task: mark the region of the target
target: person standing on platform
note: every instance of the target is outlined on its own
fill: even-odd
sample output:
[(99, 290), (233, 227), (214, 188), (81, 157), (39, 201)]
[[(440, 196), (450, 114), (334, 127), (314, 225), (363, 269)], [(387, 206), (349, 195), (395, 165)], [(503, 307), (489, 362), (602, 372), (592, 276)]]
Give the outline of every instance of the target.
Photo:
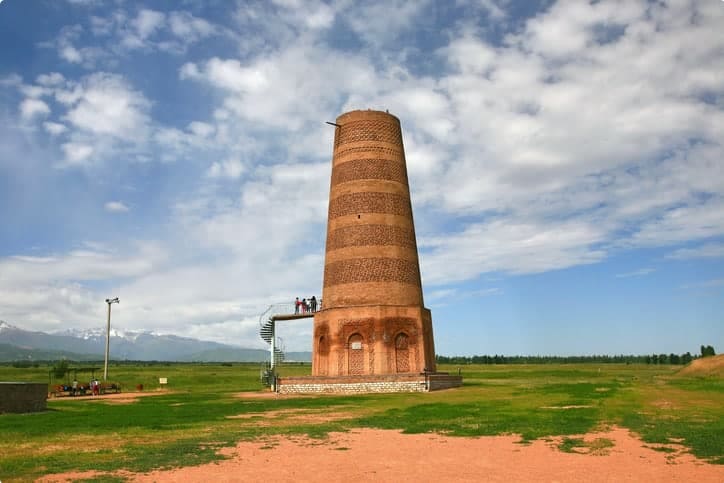
[(300, 304), (301, 303), (298, 297), (296, 297), (295, 304), (295, 315), (300, 313)]

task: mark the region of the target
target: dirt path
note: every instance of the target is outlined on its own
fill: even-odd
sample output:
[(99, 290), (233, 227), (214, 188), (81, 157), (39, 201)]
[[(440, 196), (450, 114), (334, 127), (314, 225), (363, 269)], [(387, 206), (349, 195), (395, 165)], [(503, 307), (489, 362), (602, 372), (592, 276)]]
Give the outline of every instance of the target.
[[(587, 454), (561, 452), (557, 447), (560, 439), (539, 440), (527, 445), (518, 444), (519, 437), (509, 436), (470, 438), (449, 437), (433, 434), (407, 435), (394, 431), (362, 429), (346, 433), (333, 433), (328, 440), (320, 441), (303, 438), (271, 438), (267, 440), (241, 443), (223, 451), (230, 459), (216, 463), (145, 474), (118, 474), (137, 482), (242, 481), (426, 481), (458, 481), (593, 482), (690, 481), (724, 483), (724, 466), (707, 464), (684, 452), (682, 448), (673, 453), (666, 453), (649, 448), (625, 429), (614, 428), (608, 431), (584, 436), (589, 445), (576, 450)], [(92, 472), (48, 476), (43, 481), (61, 481), (92, 477)]]

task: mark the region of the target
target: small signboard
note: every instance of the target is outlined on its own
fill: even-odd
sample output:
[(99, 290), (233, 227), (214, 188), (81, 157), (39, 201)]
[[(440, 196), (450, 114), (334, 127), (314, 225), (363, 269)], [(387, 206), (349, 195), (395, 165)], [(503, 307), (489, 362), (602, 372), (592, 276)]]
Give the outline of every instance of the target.
[(159, 384), (164, 385), (166, 385), (168, 382), (166, 377), (160, 377), (159, 380)]
[(362, 348), (362, 342), (356, 341), (358, 342), (352, 342), (351, 345), (351, 349), (356, 350), (361, 350)]

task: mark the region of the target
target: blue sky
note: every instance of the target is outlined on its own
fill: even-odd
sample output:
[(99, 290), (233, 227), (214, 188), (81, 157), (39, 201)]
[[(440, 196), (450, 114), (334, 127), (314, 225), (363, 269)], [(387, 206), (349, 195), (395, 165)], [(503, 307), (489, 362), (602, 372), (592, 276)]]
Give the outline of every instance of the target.
[[(113, 316), (113, 326), (131, 330), (151, 330), (259, 348), (258, 316), (267, 304), (321, 293), (333, 131), (324, 123), (351, 109), (388, 109), (402, 120), (427, 307), (432, 309), (438, 354), (556, 354), (696, 352), (703, 343), (724, 351), (724, 33), (724, 2), (712, 0), (663, 2), (621, 1), (520, 2), (488, 0), (444, 2), (200, 1), (4, 0), (0, 10), (0, 319), (27, 329), (50, 331), (103, 326), (106, 297), (121, 297)], [(281, 329), (286, 349), (309, 349), (311, 323), (294, 323)]]

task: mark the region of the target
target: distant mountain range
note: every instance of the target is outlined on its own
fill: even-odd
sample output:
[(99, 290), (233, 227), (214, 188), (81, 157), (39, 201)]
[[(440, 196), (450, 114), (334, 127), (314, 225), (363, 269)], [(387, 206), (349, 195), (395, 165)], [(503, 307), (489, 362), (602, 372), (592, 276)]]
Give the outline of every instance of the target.
[[(110, 360), (168, 361), (191, 362), (261, 362), (269, 359), (269, 352), (262, 349), (251, 349), (171, 335), (159, 335), (149, 332), (140, 332), (112, 329), (110, 343)], [(105, 331), (99, 329), (83, 330), (71, 329), (56, 333), (49, 333), (23, 330), (0, 320), (0, 362), (23, 360), (52, 360), (64, 358), (75, 360), (103, 360), (105, 348)], [(291, 352), (286, 354), (286, 360), (311, 362), (311, 352)]]

